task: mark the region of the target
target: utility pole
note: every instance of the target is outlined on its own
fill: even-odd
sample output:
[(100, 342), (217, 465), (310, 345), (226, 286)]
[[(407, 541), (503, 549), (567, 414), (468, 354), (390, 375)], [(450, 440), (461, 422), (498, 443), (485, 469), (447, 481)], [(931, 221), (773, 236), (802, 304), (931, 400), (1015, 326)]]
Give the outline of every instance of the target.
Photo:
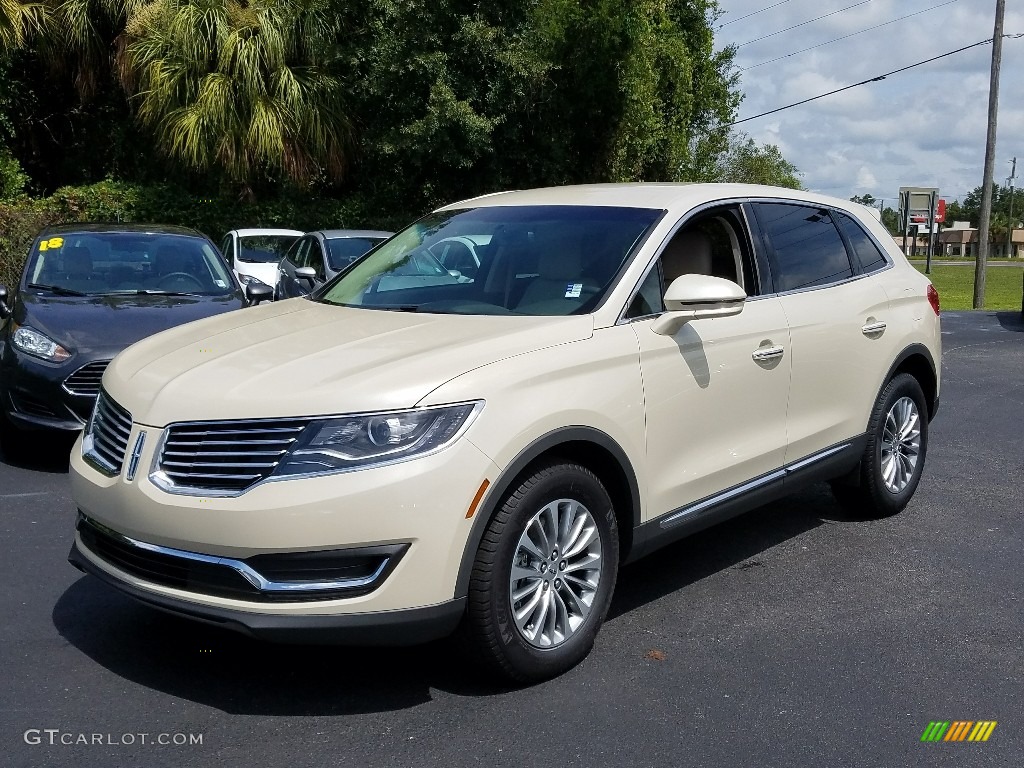
[(1013, 250), (1013, 234), (1015, 225), (1013, 216), (1014, 200), (1014, 181), (1016, 177), (1016, 156), (1012, 160), (1012, 168), (1011, 173), (1007, 181), (1010, 195), (1010, 206), (1009, 211), (1007, 257), (1011, 259), (1014, 255)]
[(986, 148), (979, 227), (979, 241), (974, 286), (973, 309), (983, 309), (984, 305), (987, 259), (988, 255), (996, 138), (996, 131), (998, 111), (998, 97), (1005, 9), (1005, 0), (996, 0), (996, 6), (993, 39)]

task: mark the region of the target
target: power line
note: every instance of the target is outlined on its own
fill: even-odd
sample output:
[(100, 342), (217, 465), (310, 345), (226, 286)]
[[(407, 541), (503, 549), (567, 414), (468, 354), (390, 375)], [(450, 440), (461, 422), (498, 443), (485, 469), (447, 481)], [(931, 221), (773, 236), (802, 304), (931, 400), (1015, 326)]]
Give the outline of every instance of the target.
[(777, 2), (774, 4), (745, 15), (724, 23), (718, 26), (717, 29), (720, 29), (733, 23), (746, 19), (763, 12), (790, 2), (790, 0), (781, 0), (781, 2)]
[(970, 45), (894, 70), (881, 75), (852, 84), (784, 106), (735, 121), (724, 126), (726, 128), (775, 113), (860, 86), (870, 83), (880, 81), (890, 76), (982, 45), (992, 43), (992, 39), (986, 39)]
[(831, 16), (836, 15), (871, 2), (871, 0), (860, 0), (862, 1), (846, 7), (797, 24), (769, 34), (759, 37), (736, 46), (738, 48), (772, 37), (797, 28), (814, 22)]
[(944, 6), (958, 2), (958, 0), (946, 0), (948, 1), (937, 5), (870, 27), (821, 43), (781, 56), (746, 67), (738, 69), (741, 72), (746, 71), (790, 57), (852, 37), (925, 13), (935, 10)]

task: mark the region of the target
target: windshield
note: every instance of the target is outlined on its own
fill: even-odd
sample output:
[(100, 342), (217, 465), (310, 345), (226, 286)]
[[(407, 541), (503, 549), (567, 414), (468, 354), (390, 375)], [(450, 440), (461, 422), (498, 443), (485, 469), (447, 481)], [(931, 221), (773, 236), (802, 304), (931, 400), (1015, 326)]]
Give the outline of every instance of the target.
[(70, 232), (40, 240), (34, 247), (27, 266), (27, 282), (30, 286), (70, 294), (96, 295), (116, 293), (181, 293), (203, 295), (224, 295), (235, 291), (234, 283), (213, 246), (203, 238), (193, 236), (128, 232), (96, 233), (76, 233)]
[(363, 255), (384, 240), (384, 238), (352, 237), (336, 238), (326, 240), (328, 248), (328, 259), (332, 270), (337, 271), (345, 267)]
[(437, 212), (408, 227), (332, 282), (316, 298), (326, 303), (369, 308), (456, 314), (512, 314), (557, 316), (589, 312), (600, 303), (620, 267), (663, 213), (650, 209), (571, 206), (508, 206)]
[(281, 260), (290, 246), (299, 237), (288, 235), (239, 236), (239, 260), (248, 263), (275, 263)]

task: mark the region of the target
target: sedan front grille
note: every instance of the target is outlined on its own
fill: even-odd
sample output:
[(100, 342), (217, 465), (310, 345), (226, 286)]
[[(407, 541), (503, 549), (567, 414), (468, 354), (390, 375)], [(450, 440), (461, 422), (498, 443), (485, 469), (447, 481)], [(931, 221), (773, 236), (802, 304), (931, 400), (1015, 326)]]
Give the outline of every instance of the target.
[(169, 427), (158, 460), (159, 469), (175, 489), (227, 493), (240, 493), (272, 474), (308, 424), (308, 419), (296, 420), (273, 420), (206, 422), (173, 425)]
[(85, 436), (84, 455), (100, 470), (111, 476), (119, 474), (122, 467), (132, 426), (132, 416), (111, 399), (106, 393), (101, 391), (91, 420), (91, 424)]
[(70, 375), (64, 382), (64, 388), (71, 394), (84, 396), (95, 397), (99, 394), (102, 376), (110, 361), (94, 361), (80, 368)]

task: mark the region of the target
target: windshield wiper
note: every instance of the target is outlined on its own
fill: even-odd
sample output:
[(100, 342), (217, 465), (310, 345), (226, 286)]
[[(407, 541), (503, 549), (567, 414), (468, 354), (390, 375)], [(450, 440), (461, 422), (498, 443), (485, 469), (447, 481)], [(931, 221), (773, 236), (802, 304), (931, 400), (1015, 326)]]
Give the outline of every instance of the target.
[(27, 287), (36, 289), (45, 290), (59, 295), (83, 297), (90, 294), (54, 285), (30, 283)]
[(203, 295), (198, 293), (175, 291), (170, 291), (146, 289), (138, 289), (133, 291), (129, 291), (126, 293), (133, 293), (136, 295), (148, 295), (171, 296), (198, 296)]

